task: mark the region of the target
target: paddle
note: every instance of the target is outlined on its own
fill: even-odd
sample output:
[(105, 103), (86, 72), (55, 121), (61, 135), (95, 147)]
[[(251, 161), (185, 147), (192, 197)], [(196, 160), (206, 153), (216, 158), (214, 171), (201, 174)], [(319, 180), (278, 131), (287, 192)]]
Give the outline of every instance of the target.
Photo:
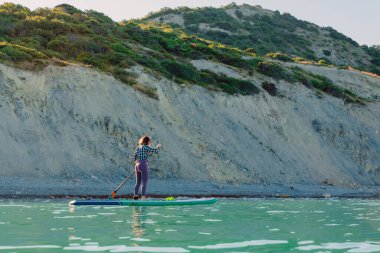
[(108, 199), (114, 198), (113, 199), (116, 197), (116, 193), (125, 183), (132, 175), (135, 171), (133, 170), (123, 181), (111, 194), (111, 195), (108, 196)]

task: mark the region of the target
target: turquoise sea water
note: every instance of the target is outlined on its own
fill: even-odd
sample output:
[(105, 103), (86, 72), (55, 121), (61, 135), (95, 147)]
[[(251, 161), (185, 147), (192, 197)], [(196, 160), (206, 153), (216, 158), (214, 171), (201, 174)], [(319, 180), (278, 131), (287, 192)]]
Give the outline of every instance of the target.
[(0, 200), (0, 252), (380, 252), (380, 200), (312, 199), (220, 199), (218, 203), (211, 205), (160, 207), (70, 207), (67, 200)]

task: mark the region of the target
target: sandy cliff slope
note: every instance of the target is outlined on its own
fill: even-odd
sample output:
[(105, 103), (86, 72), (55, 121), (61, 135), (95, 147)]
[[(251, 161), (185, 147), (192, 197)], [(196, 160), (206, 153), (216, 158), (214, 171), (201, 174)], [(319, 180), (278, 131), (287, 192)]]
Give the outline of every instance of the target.
[[(52, 192), (66, 194), (66, 189), (70, 188), (70, 193), (84, 193), (80, 187), (86, 186), (94, 194), (121, 181), (122, 177), (132, 170), (131, 156), (139, 135), (148, 134), (164, 146), (160, 156), (150, 160), (152, 188), (162, 193), (183, 193), (185, 189), (191, 193), (214, 193), (223, 194), (223, 187), (238, 187), (244, 185), (244, 192), (254, 194), (257, 186), (270, 186), (292, 187), (298, 185), (317, 187), (333, 186), (352, 189), (363, 187), (375, 187), (380, 185), (380, 101), (368, 102), (365, 106), (346, 104), (341, 100), (327, 95), (321, 95), (301, 85), (272, 80), (262, 76), (247, 77), (223, 66), (203, 61), (193, 61), (194, 66), (251, 80), (259, 88), (263, 81), (275, 82), (279, 96), (271, 96), (264, 90), (254, 96), (231, 95), (206, 89), (196, 86), (176, 84), (167, 79), (155, 77), (137, 66), (129, 70), (138, 73), (138, 82), (157, 88), (158, 100), (153, 99), (116, 80), (112, 76), (79, 66), (56, 67), (50, 66), (39, 72), (31, 72), (0, 65), (0, 183), (3, 194)], [(338, 85), (346, 85), (365, 97), (372, 98), (380, 93), (380, 79), (345, 70), (314, 69), (325, 74)], [(165, 190), (161, 185), (172, 185)], [(186, 188), (194, 184), (195, 188)]]

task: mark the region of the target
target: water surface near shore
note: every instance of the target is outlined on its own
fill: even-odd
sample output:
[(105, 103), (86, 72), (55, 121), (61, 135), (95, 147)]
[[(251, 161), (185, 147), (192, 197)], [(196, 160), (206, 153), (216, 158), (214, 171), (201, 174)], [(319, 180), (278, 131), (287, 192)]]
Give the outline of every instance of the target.
[(344, 199), (243, 199), (221, 199), (214, 205), (154, 207), (101, 207), (97, 206), (73, 207), (68, 205), (69, 199), (52, 200), (48, 199), (20, 199), (14, 200), (4, 199), (0, 200), (0, 252), (162, 252), (364, 252), (380, 252), (380, 204), (379, 200)]

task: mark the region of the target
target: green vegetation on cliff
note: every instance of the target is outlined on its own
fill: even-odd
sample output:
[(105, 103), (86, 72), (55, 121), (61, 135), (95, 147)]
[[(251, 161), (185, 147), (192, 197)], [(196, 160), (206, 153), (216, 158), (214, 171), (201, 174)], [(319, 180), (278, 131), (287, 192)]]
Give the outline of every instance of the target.
[(247, 81), (237, 80), (198, 70), (189, 63), (187, 59), (196, 59), (205, 58), (236, 66), (243, 66), (246, 62), (240, 58), (249, 54), (237, 49), (201, 39), (165, 25), (157, 25), (135, 21), (116, 23), (102, 13), (91, 11), (83, 12), (69, 5), (64, 4), (51, 9), (38, 9), (32, 11), (20, 5), (7, 3), (0, 6), (0, 22), (1, 26), (0, 35), (0, 61), (23, 68), (35, 68), (44, 66), (53, 60), (57, 60), (61, 63), (65, 61), (72, 61), (87, 64), (112, 74), (121, 81), (136, 86), (134, 79), (125, 69), (138, 63), (166, 77), (182, 83), (192, 83), (215, 89), (219, 89), (229, 93), (236, 93), (249, 94), (257, 92), (257, 88)]
[[(255, 52), (261, 55), (276, 52), (281, 52), (292, 57), (300, 57), (317, 62), (321, 60), (329, 64), (342, 65), (349, 65), (362, 70), (373, 71), (379, 71), (380, 65), (373, 64), (371, 53), (359, 46), (359, 44), (352, 39), (337, 31), (331, 27), (320, 27), (314, 24), (296, 18), (288, 13), (281, 13), (278, 11), (265, 10), (259, 6), (241, 5), (231, 4), (221, 8), (205, 7), (192, 9), (184, 7), (173, 9), (165, 8), (158, 12), (149, 14), (144, 20), (153, 20), (168, 23), (176, 27), (180, 27), (190, 34), (195, 34), (204, 38), (244, 50), (248, 48), (253, 48)], [(172, 17), (177, 15), (177, 19)]]
[[(139, 64), (156, 73), (178, 83), (189, 84), (196, 84), (214, 90), (224, 91), (230, 94), (238, 94), (249, 95), (258, 93), (259, 89), (249, 81), (229, 77), (209, 71), (197, 69), (191, 64), (190, 60), (205, 59), (222, 63), (240, 69), (244, 74), (251, 75), (260, 73), (278, 80), (282, 79), (291, 82), (302, 82), (305, 86), (314, 88), (341, 98), (345, 98), (349, 102), (358, 102), (354, 99), (347, 99), (355, 96), (347, 91), (341, 91), (329, 81), (306, 73), (286, 67), (282, 62), (295, 61), (291, 57), (283, 53), (268, 53), (266, 58), (257, 56), (257, 52), (251, 48), (241, 49), (205, 39), (185, 32), (179, 28), (174, 28), (169, 25), (143, 21), (127, 21), (116, 23), (103, 14), (95, 11), (81, 11), (70, 5), (62, 4), (52, 9), (42, 8), (32, 11), (20, 5), (8, 3), (0, 5), (0, 61), (7, 64), (26, 69), (40, 69), (50, 63), (65, 64), (72, 62), (78, 62), (112, 74), (118, 79), (153, 98), (158, 98), (155, 89), (139, 84), (136, 80), (136, 76), (127, 70), (131, 66)], [(212, 8), (204, 10), (210, 13), (210, 19), (217, 21), (226, 29), (235, 29), (237, 24), (231, 21), (228, 26), (219, 22), (229, 21), (227, 14), (220, 17), (220, 12)], [(282, 23), (283, 28), (290, 31), (294, 30), (293, 22), (308, 29), (312, 29), (309, 23), (300, 22), (291, 17), (284, 15), (288, 23)], [(186, 7), (178, 10), (188, 10)], [(198, 12), (190, 15), (200, 15)], [(196, 18), (202, 20), (202, 16)]]
[(373, 67), (372, 65), (370, 71), (379, 75), (380, 75), (380, 45), (376, 45), (378, 46), (372, 46), (370, 47), (366, 46), (362, 46), (362, 47), (372, 58), (371, 62), (373, 63)]

